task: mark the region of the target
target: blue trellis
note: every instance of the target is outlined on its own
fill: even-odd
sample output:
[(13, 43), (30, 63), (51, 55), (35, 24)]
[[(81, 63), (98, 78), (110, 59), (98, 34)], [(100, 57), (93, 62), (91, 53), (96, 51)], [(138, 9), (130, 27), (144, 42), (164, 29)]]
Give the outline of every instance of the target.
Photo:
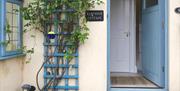
[[(57, 82), (56, 84), (52, 84), (46, 88), (44, 88), (44, 91), (48, 91), (50, 89), (55, 89), (55, 91), (70, 91), (68, 90), (74, 91), (78, 91), (79, 87), (79, 82), (78, 80), (79, 76), (78, 67), (79, 69), (78, 60), (78, 49), (76, 49), (77, 51), (73, 54), (74, 58), (74, 62), (70, 64), (67, 62), (69, 61), (64, 59), (65, 53), (60, 52), (58, 51), (58, 47), (64, 46), (66, 51), (68, 47), (72, 45), (66, 44), (64, 44), (58, 41), (60, 40), (59, 37), (61, 35), (67, 36), (71, 34), (71, 33), (59, 31), (58, 27), (60, 23), (62, 29), (63, 31), (63, 24), (66, 24), (67, 22), (63, 20), (64, 21), (57, 19), (58, 14), (72, 13), (76, 12), (74, 10), (65, 8), (67, 9), (63, 9), (59, 10), (53, 12), (54, 16), (52, 20), (53, 21), (46, 22), (44, 28), (46, 32), (44, 34), (44, 64), (44, 84), (45, 86), (48, 85), (49, 81), (53, 79)], [(48, 26), (50, 25), (52, 24), (54, 25), (53, 30), (55, 37), (54, 39), (49, 39), (48, 36), (48, 32), (51, 32), (48, 30)], [(64, 74), (61, 72), (55, 72), (53, 71), (58, 69), (59, 70), (65, 70)], [(75, 74), (69, 74), (70, 72), (68, 71), (72, 68)], [(71, 85), (69, 82), (71, 81), (69, 80), (75, 80), (75, 84)], [(51, 61), (52, 61), (53, 59), (53, 64), (47, 63)], [(53, 48), (53, 53), (50, 52), (50, 48), (52, 50)], [(49, 57), (53, 58), (50, 61)], [(77, 22), (78, 23), (73, 23), (76, 25), (79, 23)], [(49, 70), (52, 70), (50, 73)], [(59, 77), (63, 76), (62, 77), (62, 78)], [(62, 83), (64, 84), (59, 84)], [(63, 81), (65, 82), (62, 82)]]

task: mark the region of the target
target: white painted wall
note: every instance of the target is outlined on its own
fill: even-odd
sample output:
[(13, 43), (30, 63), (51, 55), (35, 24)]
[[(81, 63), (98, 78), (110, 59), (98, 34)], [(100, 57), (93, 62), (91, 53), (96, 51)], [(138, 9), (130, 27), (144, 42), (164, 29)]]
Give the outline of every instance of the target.
[(132, 0), (111, 0), (111, 31), (110, 37), (111, 45), (111, 53), (112, 55), (110, 56), (111, 64), (110, 66), (111, 72), (130, 72), (135, 73), (137, 72), (136, 63), (136, 53), (135, 55), (136, 48), (135, 50), (136, 46), (135, 41), (136, 41), (135, 24), (135, 11), (134, 7), (135, 2)]
[(131, 15), (130, 17), (131, 13), (130, 10), (131, 10), (129, 6), (130, 6), (130, 0), (111, 0), (111, 19), (110, 23), (111, 29), (110, 39), (111, 43), (110, 48), (111, 49), (110, 54), (111, 54), (110, 59), (111, 60), (110, 63), (111, 64), (110, 67), (111, 72), (131, 72), (131, 70), (133, 66), (129, 64), (136, 62), (132, 62), (136, 60), (130, 60), (130, 53), (132, 53), (132, 50), (130, 50), (130, 47), (133, 47), (130, 44), (130, 37), (129, 35), (131, 31), (130, 21)]
[(169, 81), (170, 91), (180, 91), (180, 14), (177, 14), (174, 12), (175, 8), (180, 6), (180, 1), (178, 0), (169, 0)]
[(23, 58), (14, 58), (12, 59), (0, 61), (0, 91), (21, 91), (21, 84), (23, 80)]
[[(27, 55), (26, 59), (24, 60), (25, 62), (23, 72), (23, 84), (30, 84), (36, 86), (36, 74), (43, 62), (44, 61), (43, 54), (44, 49), (43, 48), (43, 36), (40, 32), (36, 31), (32, 31), (32, 32), (25, 33), (24, 38), (24, 44), (28, 47), (26, 48), (30, 49), (34, 47), (34, 49), (35, 53), (30, 55)], [(39, 82), (42, 87), (43, 84), (43, 70), (42, 70), (39, 76)], [(33, 34), (37, 35), (36, 36), (35, 39), (30, 36)], [(29, 61), (29, 63), (25, 63), (27, 62)]]
[(105, 4), (100, 6), (96, 7), (96, 9), (103, 10), (104, 10), (104, 17), (105, 17), (103, 22), (94, 22), (88, 23), (90, 30), (90, 34), (89, 38), (86, 42), (85, 44), (80, 47), (80, 59), (79, 57), (80, 63), (80, 69), (79, 67), (80, 75), (80, 91), (106, 91), (107, 85), (107, 79), (106, 81), (107, 75), (107, 54), (107, 29), (106, 24), (107, 26), (106, 11), (106, 0), (103, 0)]

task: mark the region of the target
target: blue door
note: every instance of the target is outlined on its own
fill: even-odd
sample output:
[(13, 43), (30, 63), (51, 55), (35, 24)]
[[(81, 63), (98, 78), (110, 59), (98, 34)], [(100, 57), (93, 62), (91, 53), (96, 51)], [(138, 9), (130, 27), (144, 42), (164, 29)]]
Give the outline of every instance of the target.
[(160, 87), (164, 87), (165, 75), (164, 71), (165, 55), (165, 38), (164, 21), (164, 17), (165, 5), (164, 0), (142, 0), (143, 5), (142, 14), (142, 36), (141, 40), (142, 56), (142, 70), (143, 74), (146, 78), (150, 80)]

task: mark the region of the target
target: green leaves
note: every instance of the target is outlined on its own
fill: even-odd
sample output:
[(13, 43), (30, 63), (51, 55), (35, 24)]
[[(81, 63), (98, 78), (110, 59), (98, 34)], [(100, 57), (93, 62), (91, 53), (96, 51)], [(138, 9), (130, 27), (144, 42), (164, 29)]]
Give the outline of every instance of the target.
[[(67, 32), (72, 34), (67, 36), (62, 35), (58, 36), (60, 37), (59, 42), (61, 42), (61, 44), (66, 43), (73, 45), (71, 46), (66, 49), (66, 47), (62, 48), (59, 45), (59, 49), (62, 49), (61, 52), (65, 50), (65, 57), (63, 57), (67, 60), (72, 60), (73, 58), (72, 54), (76, 52), (77, 48), (87, 40), (89, 35), (89, 29), (87, 26), (87, 22), (85, 16), (85, 11), (95, 7), (95, 5), (99, 5), (104, 3), (103, 2), (102, 0), (33, 0), (32, 2), (27, 5), (27, 6), (20, 9), (20, 11), (22, 14), (24, 18), (24, 19), (28, 21), (24, 26), (25, 27), (24, 32), (30, 31), (30, 30), (34, 29), (41, 32), (46, 33), (54, 30), (53, 26), (54, 27), (58, 28), (59, 32)], [(76, 10), (74, 11), (76, 12), (72, 13), (68, 12), (65, 10), (70, 9)], [(27, 50), (27, 53), (34, 53), (34, 48), (30, 49), (32, 50)], [(72, 24), (76, 22), (77, 24), (77, 22), (80, 23), (76, 25)], [(33, 38), (36, 36), (32, 35), (30, 36)], [(60, 22), (64, 23), (65, 24), (60, 24)], [(49, 25), (48, 26), (45, 24), (49, 23)], [(64, 11), (62, 12), (56, 12), (58, 11)], [(65, 19), (62, 18), (65, 17)]]
[(26, 51), (26, 53), (28, 53), (33, 54), (34, 52), (34, 48), (30, 48), (32, 49)]
[(12, 30), (10, 29), (10, 25), (8, 21), (6, 21), (6, 33), (9, 33), (7, 34), (12, 33)]
[(68, 48), (68, 49), (65, 53), (64, 59), (68, 60), (69, 61), (73, 59), (75, 57), (73, 56), (74, 50), (70, 48)]
[(0, 44), (1, 45), (7, 46), (8, 45), (10, 41), (8, 40), (4, 41), (1, 41)]
[(74, 30), (72, 37), (71, 35), (71, 40), (69, 41), (74, 41), (74, 43), (84, 44), (82, 43), (84, 43), (87, 38), (88, 40), (89, 32), (89, 27), (88, 29), (86, 25), (86, 27), (84, 26), (85, 27), (80, 28), (82, 27), (77, 27), (75, 31)]

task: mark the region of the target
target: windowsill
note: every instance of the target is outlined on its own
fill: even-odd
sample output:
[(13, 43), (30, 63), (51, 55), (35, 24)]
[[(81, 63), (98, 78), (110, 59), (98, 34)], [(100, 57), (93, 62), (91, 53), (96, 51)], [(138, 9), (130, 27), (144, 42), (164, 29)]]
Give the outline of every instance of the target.
[(1, 61), (14, 58), (19, 57), (25, 56), (27, 54), (19, 54), (15, 55), (8, 56), (2, 57), (0, 57), (0, 61)]

